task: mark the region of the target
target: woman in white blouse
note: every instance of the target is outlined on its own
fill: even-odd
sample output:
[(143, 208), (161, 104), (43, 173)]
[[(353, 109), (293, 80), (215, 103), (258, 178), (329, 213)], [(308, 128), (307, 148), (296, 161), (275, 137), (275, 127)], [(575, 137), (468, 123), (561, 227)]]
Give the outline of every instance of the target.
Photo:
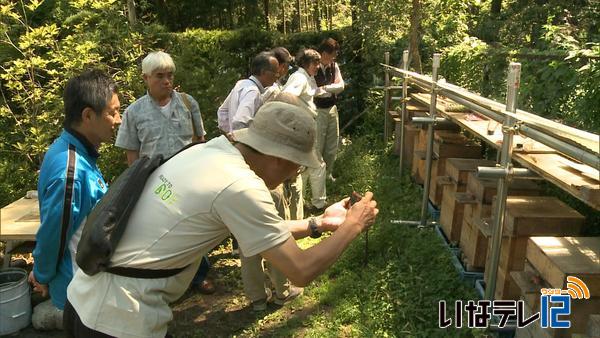
[[(306, 103), (315, 116), (317, 117), (316, 107), (313, 100), (314, 97), (320, 95), (323, 90), (317, 87), (314, 77), (317, 73), (320, 61), (320, 55), (315, 49), (304, 49), (297, 55), (296, 59), (299, 69), (294, 73), (290, 77), (283, 88), (282, 92), (294, 95), (300, 98), (302, 102)], [(302, 185), (306, 188), (306, 180), (310, 180), (311, 190), (311, 205), (310, 210), (313, 214), (317, 214), (326, 207), (326, 171), (325, 164), (322, 159), (321, 154), (318, 155), (321, 161), (321, 167), (314, 169), (309, 169), (302, 174)], [(322, 138), (317, 135), (317, 139), (315, 145)], [(302, 200), (302, 195), (299, 199)]]
[(318, 93), (318, 88), (314, 78), (314, 76), (317, 72), (320, 60), (320, 55), (315, 49), (303, 49), (297, 55), (296, 59), (299, 69), (291, 75), (281, 91), (286, 92), (297, 96), (304, 101), (315, 114), (316, 116), (316, 107), (313, 101), (314, 96)]

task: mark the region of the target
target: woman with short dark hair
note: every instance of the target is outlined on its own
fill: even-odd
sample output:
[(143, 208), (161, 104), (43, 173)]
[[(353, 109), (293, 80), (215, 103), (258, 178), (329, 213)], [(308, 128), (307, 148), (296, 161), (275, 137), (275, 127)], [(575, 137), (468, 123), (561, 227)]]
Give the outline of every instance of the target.
[(282, 92), (286, 92), (297, 96), (304, 101), (316, 116), (316, 107), (313, 100), (318, 88), (314, 79), (314, 75), (315, 75), (319, 66), (320, 55), (315, 49), (303, 49), (297, 54), (296, 61), (300, 68), (294, 73), (290, 77), (284, 86)]

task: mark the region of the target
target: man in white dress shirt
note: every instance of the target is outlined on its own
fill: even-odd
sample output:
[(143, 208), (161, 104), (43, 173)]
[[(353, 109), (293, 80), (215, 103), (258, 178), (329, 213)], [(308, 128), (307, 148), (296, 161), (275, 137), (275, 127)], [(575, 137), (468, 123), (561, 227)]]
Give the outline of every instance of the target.
[(239, 80), (229, 94), (223, 103), (218, 109), (217, 113), (218, 121), (218, 126), (222, 133), (226, 135), (231, 135), (232, 131), (248, 127), (256, 112), (262, 103), (261, 95), (265, 90), (265, 88), (270, 86), (277, 80), (278, 62), (271, 52), (260, 52), (253, 60), (251, 64), (251, 75), (248, 79)]

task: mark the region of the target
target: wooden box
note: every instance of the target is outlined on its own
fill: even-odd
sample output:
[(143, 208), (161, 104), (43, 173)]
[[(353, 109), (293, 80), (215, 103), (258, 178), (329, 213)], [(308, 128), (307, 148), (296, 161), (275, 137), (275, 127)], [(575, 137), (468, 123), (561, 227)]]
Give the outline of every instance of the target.
[[(459, 242), (465, 204), (474, 203), (474, 199), (467, 198), (464, 194), (457, 196), (457, 193), (465, 192), (468, 175), (469, 172), (474, 172), (478, 166), (493, 166), (495, 162), (487, 160), (477, 159), (450, 158), (446, 160), (446, 176), (439, 176), (437, 181), (442, 181), (443, 190), (441, 208), (440, 221), (441, 227), (448, 239), (452, 242)], [(449, 185), (444, 183), (449, 181)]]
[[(585, 335), (590, 331), (590, 325), (593, 328), (595, 316), (600, 308), (600, 298), (592, 299), (571, 299), (571, 313), (568, 317), (564, 316), (562, 318), (570, 320), (572, 326), (568, 329), (564, 329), (542, 328), (539, 320), (535, 322), (523, 329), (517, 329), (517, 333), (516, 337), (528, 337), (522, 333), (529, 333), (532, 338), (572, 338), (578, 335)], [(525, 318), (529, 317), (535, 312), (540, 312), (540, 288), (538, 288), (537, 298), (529, 297), (521, 297), (525, 304)], [(589, 336), (593, 338), (598, 336)]]
[[(524, 266), (527, 246), (529, 236), (560, 235), (579, 235), (585, 218), (555, 197), (527, 196), (509, 196), (506, 202), (503, 237), (501, 241), (501, 247), (495, 293), (497, 299), (518, 299), (520, 293), (515, 284), (507, 273), (513, 270), (522, 270)], [(488, 284), (490, 271), (489, 264), (491, 257), (491, 240), (487, 250), (487, 260), (485, 272), (485, 280)], [(492, 235), (492, 225), (483, 223), (480, 230), (490, 239)]]
[(487, 249), (488, 242), (488, 238), (480, 231), (478, 226), (470, 223), (467, 219), (463, 219), (463, 222), (460, 240), (460, 245), (462, 252), (462, 256), (461, 258), (465, 266), (467, 271), (484, 271), (486, 257), (485, 253)]
[[(467, 191), (474, 195), (477, 200), (484, 204), (491, 204), (496, 193), (498, 182), (496, 179), (485, 179), (479, 178), (473, 173), (469, 173), (467, 183)], [(534, 196), (539, 195), (539, 186), (531, 181), (527, 180), (518, 180), (516, 179), (511, 181), (508, 191), (508, 195), (521, 196)]]
[[(420, 154), (413, 154), (413, 162), (411, 166), (411, 173), (415, 181), (422, 185), (425, 174), (427, 139), (427, 134), (428, 132), (427, 125), (413, 125), (420, 128), (419, 133), (414, 146), (414, 152), (420, 151)], [(459, 133), (460, 129), (457, 125), (451, 124), (443, 124), (435, 127), (437, 128), (434, 132), (433, 158), (432, 167), (432, 183), (435, 184), (434, 176), (433, 172), (437, 173), (436, 168), (435, 160), (439, 157), (439, 153), (436, 149), (436, 144), (443, 142), (444, 136), (439, 135), (459, 135), (458, 139), (465, 141), (467, 139)], [(450, 148), (456, 146), (449, 142), (453, 141), (456, 142), (457, 137), (446, 136), (447, 142), (440, 150), (445, 154), (450, 154), (457, 151)], [(452, 156), (445, 156), (446, 158)]]
[(414, 148), (412, 156), (411, 167), (411, 174), (415, 182), (419, 184), (423, 184), (423, 179), (425, 170), (424, 168), (426, 163), (425, 158), (426, 154), (427, 134), (427, 129), (420, 129), (417, 136), (415, 138)]
[(600, 297), (600, 237), (531, 237), (527, 247), (526, 258), (531, 264), (550, 285), (554, 288), (566, 289), (566, 280), (567, 276), (575, 276), (581, 279), (587, 286), (592, 297)]
[[(412, 117), (419, 116), (423, 117), (427, 116), (426, 107), (407, 104), (407, 120), (404, 126), (405, 137), (404, 144), (404, 158), (405, 164), (409, 169), (411, 166), (412, 158), (412, 154), (414, 150), (414, 142), (415, 144), (414, 136), (422, 129), (415, 125), (411, 121)], [(394, 129), (394, 154), (399, 156), (400, 152), (401, 129), (402, 125), (401, 116), (393, 117)]]
[[(436, 178), (440, 176), (445, 176), (445, 169), (447, 158), (458, 157), (476, 159), (480, 159), (482, 150), (480, 145), (473, 142), (468, 139), (463, 135), (454, 131), (444, 130), (436, 130), (434, 133), (434, 144), (433, 148), (434, 158), (432, 162), (431, 179), (429, 198), (433, 205), (438, 207), (441, 206), (444, 181)], [(425, 177), (425, 162), (422, 167), (421, 177)]]
[(482, 219), (489, 219), (492, 214), (492, 205), (488, 204), (482, 204), (475, 200), (473, 196), (467, 193), (457, 193), (456, 196), (466, 201), (474, 201), (467, 204), (465, 201), (463, 216), (463, 220), (464, 219), (471, 223), (478, 222)]
[(566, 236), (579, 234), (584, 223), (585, 219), (582, 215), (555, 197), (533, 196), (517, 196), (511, 195), (507, 200), (505, 216), (505, 222), (504, 233), (510, 236)]
[[(414, 152), (415, 142), (418, 142), (418, 136), (420, 129), (410, 124), (406, 124), (404, 127), (404, 135), (403, 162), (403, 166), (407, 168), (412, 168), (413, 154)], [(400, 137), (401, 139), (400, 130), (401, 124), (398, 122), (396, 122), (395, 141), (395, 149), (394, 153), (399, 156), (400, 146)]]

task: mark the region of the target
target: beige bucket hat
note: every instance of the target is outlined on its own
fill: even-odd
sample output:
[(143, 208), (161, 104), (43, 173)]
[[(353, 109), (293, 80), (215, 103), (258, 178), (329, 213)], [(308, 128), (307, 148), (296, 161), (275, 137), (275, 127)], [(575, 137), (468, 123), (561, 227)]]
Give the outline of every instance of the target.
[(316, 134), (316, 121), (308, 109), (282, 102), (270, 102), (263, 105), (258, 111), (248, 128), (233, 131), (233, 136), (236, 141), (247, 145), (264, 154), (288, 160), (300, 165), (312, 168), (320, 167), (320, 163), (314, 149)]

